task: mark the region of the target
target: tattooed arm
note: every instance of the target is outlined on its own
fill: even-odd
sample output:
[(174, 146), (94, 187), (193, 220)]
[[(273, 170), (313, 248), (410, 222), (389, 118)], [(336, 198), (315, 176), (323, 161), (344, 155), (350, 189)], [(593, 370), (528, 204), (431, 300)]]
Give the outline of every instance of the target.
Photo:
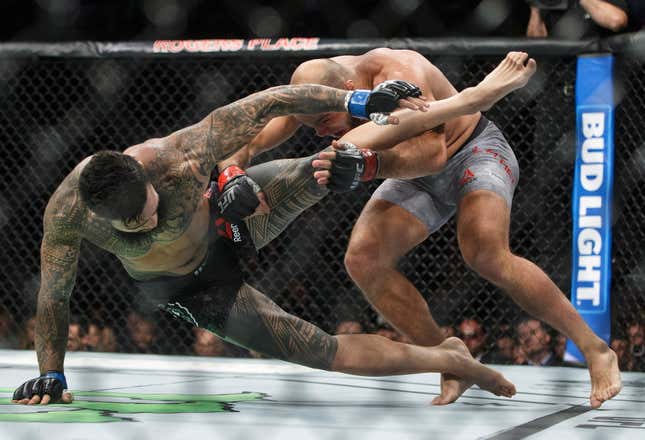
[(52, 196), (45, 211), (44, 220), (44, 234), (41, 247), (41, 279), (37, 305), (35, 345), (41, 374), (52, 370), (62, 372), (68, 335), (69, 311), (69, 300), (75, 281), (81, 238), (80, 230), (86, 218), (86, 210), (80, 202), (77, 189), (71, 185), (69, 176)]
[(313, 114), (325, 112), (345, 112), (345, 101), (348, 91), (319, 85), (304, 85), (278, 86), (256, 93), (215, 110), (199, 123), (172, 134), (168, 140), (198, 164), (203, 175), (209, 175), (216, 163), (227, 158), (252, 140), (272, 118), (293, 114)]
[(293, 116), (276, 117), (270, 121), (250, 142), (228, 158), (218, 164), (218, 168), (222, 170), (231, 165), (237, 165), (244, 169), (249, 166), (252, 158), (262, 153), (270, 150), (289, 140), (297, 131), (302, 124)]

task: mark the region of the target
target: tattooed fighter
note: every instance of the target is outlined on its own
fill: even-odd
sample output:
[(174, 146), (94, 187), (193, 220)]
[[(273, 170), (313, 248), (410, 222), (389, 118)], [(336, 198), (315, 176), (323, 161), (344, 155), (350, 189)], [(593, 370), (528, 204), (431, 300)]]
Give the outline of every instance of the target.
[[(85, 239), (117, 256), (148, 298), (172, 314), (211, 331), (232, 342), (270, 356), (316, 368), (365, 375), (387, 375), (420, 372), (449, 372), (465, 378), (498, 395), (512, 396), (516, 389), (502, 375), (474, 361), (461, 341), (453, 338), (432, 349), (399, 343), (374, 335), (330, 336), (317, 327), (283, 311), (267, 297), (243, 281), (236, 254), (231, 244), (237, 235), (232, 225), (221, 222), (218, 211), (228, 207), (210, 200), (213, 185), (225, 193), (246, 177), (224, 171), (215, 183), (211, 181), (211, 169), (251, 140), (271, 118), (291, 114), (311, 114), (348, 109), (354, 115), (366, 116), (378, 111), (392, 111), (399, 99), (418, 95), (418, 89), (409, 84), (393, 81), (369, 91), (350, 92), (318, 85), (281, 86), (262, 91), (211, 112), (203, 121), (160, 139), (152, 139), (121, 152), (103, 151), (86, 158), (73, 169), (51, 197), (44, 214), (44, 233), (41, 249), (41, 282), (37, 306), (36, 350), (41, 375), (22, 384), (15, 392), (12, 401), (24, 404), (43, 404), (72, 401), (63, 369), (69, 316), (69, 299), (74, 285), (81, 241)], [(249, 175), (263, 187), (271, 213), (250, 218), (247, 224), (256, 247), (260, 248), (278, 234), (302, 209), (317, 201), (327, 190), (313, 180), (311, 158), (278, 161), (249, 169)], [(428, 108), (412, 125), (401, 123), (408, 130), (424, 130), (442, 122), (444, 117), (477, 111), (512, 90), (507, 83), (489, 84)], [(378, 120), (396, 122), (396, 116), (376, 115)], [(408, 106), (424, 107), (412, 99)], [(221, 238), (219, 232), (233, 239)]]
[[(341, 141), (370, 149), (322, 152), (313, 164), (319, 181), (333, 191), (347, 191), (363, 181), (379, 178), (387, 178), (375, 192), (364, 208), (353, 229), (345, 260), (347, 271), (372, 305), (396, 328), (416, 344), (429, 346), (440, 344), (444, 339), (421, 294), (397, 269), (397, 261), (456, 214), (459, 247), (466, 264), (481, 276), (502, 289), (528, 313), (546, 322), (574, 341), (584, 354), (588, 365), (592, 386), (590, 402), (595, 409), (620, 391), (621, 382), (616, 355), (588, 326), (560, 290), (542, 270), (530, 261), (512, 253), (509, 246), (510, 207), (520, 171), (513, 151), (498, 128), (478, 112), (447, 119), (443, 127), (415, 137), (412, 131), (396, 145), (384, 133), (403, 130), (402, 126), (373, 130), (369, 123), (353, 128), (357, 121), (346, 114), (328, 112), (315, 115), (298, 115), (275, 119), (246, 147), (229, 160), (244, 164), (250, 155), (271, 148), (290, 137), (301, 124), (313, 127), (320, 136), (342, 136)], [(443, 100), (458, 93), (440, 70), (419, 54), (411, 51), (376, 49), (359, 56), (345, 56), (307, 61), (299, 66), (292, 76), (292, 83), (318, 83), (341, 88), (369, 87), (373, 84), (396, 77), (416, 83), (429, 99)], [(499, 67), (525, 76), (536, 68), (525, 52), (511, 52)], [(442, 392), (432, 403), (445, 404), (456, 400), (470, 384), (443, 376)]]

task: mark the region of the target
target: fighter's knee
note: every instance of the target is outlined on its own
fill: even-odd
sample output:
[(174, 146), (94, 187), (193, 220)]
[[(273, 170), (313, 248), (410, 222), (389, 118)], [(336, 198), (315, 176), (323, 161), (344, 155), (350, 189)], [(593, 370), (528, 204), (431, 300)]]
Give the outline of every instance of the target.
[(345, 268), (352, 279), (359, 280), (366, 277), (370, 277), (370, 273), (377, 267), (379, 258), (379, 246), (376, 240), (370, 239), (363, 239), (361, 240), (353, 240), (351, 241), (344, 258)]
[(509, 257), (511, 256), (510, 251), (496, 246), (486, 245), (478, 245), (473, 246), (463, 246), (460, 248), (464, 261), (468, 267), (476, 272), (484, 278), (492, 282), (496, 282), (502, 278), (508, 266)]

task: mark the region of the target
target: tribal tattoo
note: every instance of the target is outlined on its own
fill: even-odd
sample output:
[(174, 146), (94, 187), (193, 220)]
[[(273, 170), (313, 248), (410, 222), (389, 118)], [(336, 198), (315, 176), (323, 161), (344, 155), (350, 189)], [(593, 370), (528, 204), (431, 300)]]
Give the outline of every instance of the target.
[(276, 86), (275, 87), (256, 93), (215, 110), (199, 123), (178, 132), (173, 135), (178, 148), (185, 152), (186, 156), (200, 165), (202, 174), (208, 175), (218, 162), (227, 158), (253, 139), (272, 118), (293, 114), (314, 114), (326, 112), (345, 112), (345, 99), (347, 91), (320, 85), (304, 85)]
[(159, 306), (174, 316), (206, 329), (239, 346), (276, 358), (320, 369), (329, 370), (335, 358), (338, 346), (338, 339), (310, 323), (287, 313), (263, 294), (247, 284), (243, 284), (237, 291), (222, 287), (213, 287), (196, 295)]
[(267, 215), (255, 216), (246, 219), (247, 228), (257, 249), (262, 248), (276, 237), (294, 220), (304, 211), (318, 202), (328, 194), (326, 187), (318, 184), (314, 178), (311, 163), (316, 155), (309, 157), (271, 161), (248, 168), (247, 173), (253, 180), (259, 184), (265, 194), (271, 210)]
[(74, 191), (69, 185), (63, 185), (52, 197), (46, 209), (44, 217), (44, 233), (41, 249), (41, 279), (37, 307), (37, 315), (35, 345), (41, 373), (50, 370), (62, 371), (68, 333), (69, 311), (69, 299), (74, 285), (80, 248), (81, 233), (86, 217), (86, 212), (79, 198), (78, 191)]
[(338, 340), (316, 326), (284, 311), (267, 297), (249, 285), (244, 284), (240, 289), (230, 312), (224, 333), (227, 339), (245, 347), (276, 358), (320, 369), (329, 370), (333, 363), (338, 347)]

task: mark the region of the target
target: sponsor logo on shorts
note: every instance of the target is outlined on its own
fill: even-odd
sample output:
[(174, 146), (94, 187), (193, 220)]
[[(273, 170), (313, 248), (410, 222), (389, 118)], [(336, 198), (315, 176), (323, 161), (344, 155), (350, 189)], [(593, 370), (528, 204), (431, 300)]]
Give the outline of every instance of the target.
[(237, 224), (231, 224), (230, 226), (232, 233), (232, 238), (234, 242), (238, 243), (242, 241), (242, 237), (239, 228)]
[(485, 153), (490, 155), (494, 158), (498, 160), (498, 161), (502, 166), (505, 172), (510, 179), (512, 184), (516, 184), (516, 179), (511, 168), (508, 164), (505, 158), (496, 151), (494, 149), (490, 148), (483, 149), (476, 145), (472, 149), (473, 154)]
[(477, 179), (474, 173), (469, 169), (471, 168), (467, 168), (459, 182), (459, 186), (463, 186)]

